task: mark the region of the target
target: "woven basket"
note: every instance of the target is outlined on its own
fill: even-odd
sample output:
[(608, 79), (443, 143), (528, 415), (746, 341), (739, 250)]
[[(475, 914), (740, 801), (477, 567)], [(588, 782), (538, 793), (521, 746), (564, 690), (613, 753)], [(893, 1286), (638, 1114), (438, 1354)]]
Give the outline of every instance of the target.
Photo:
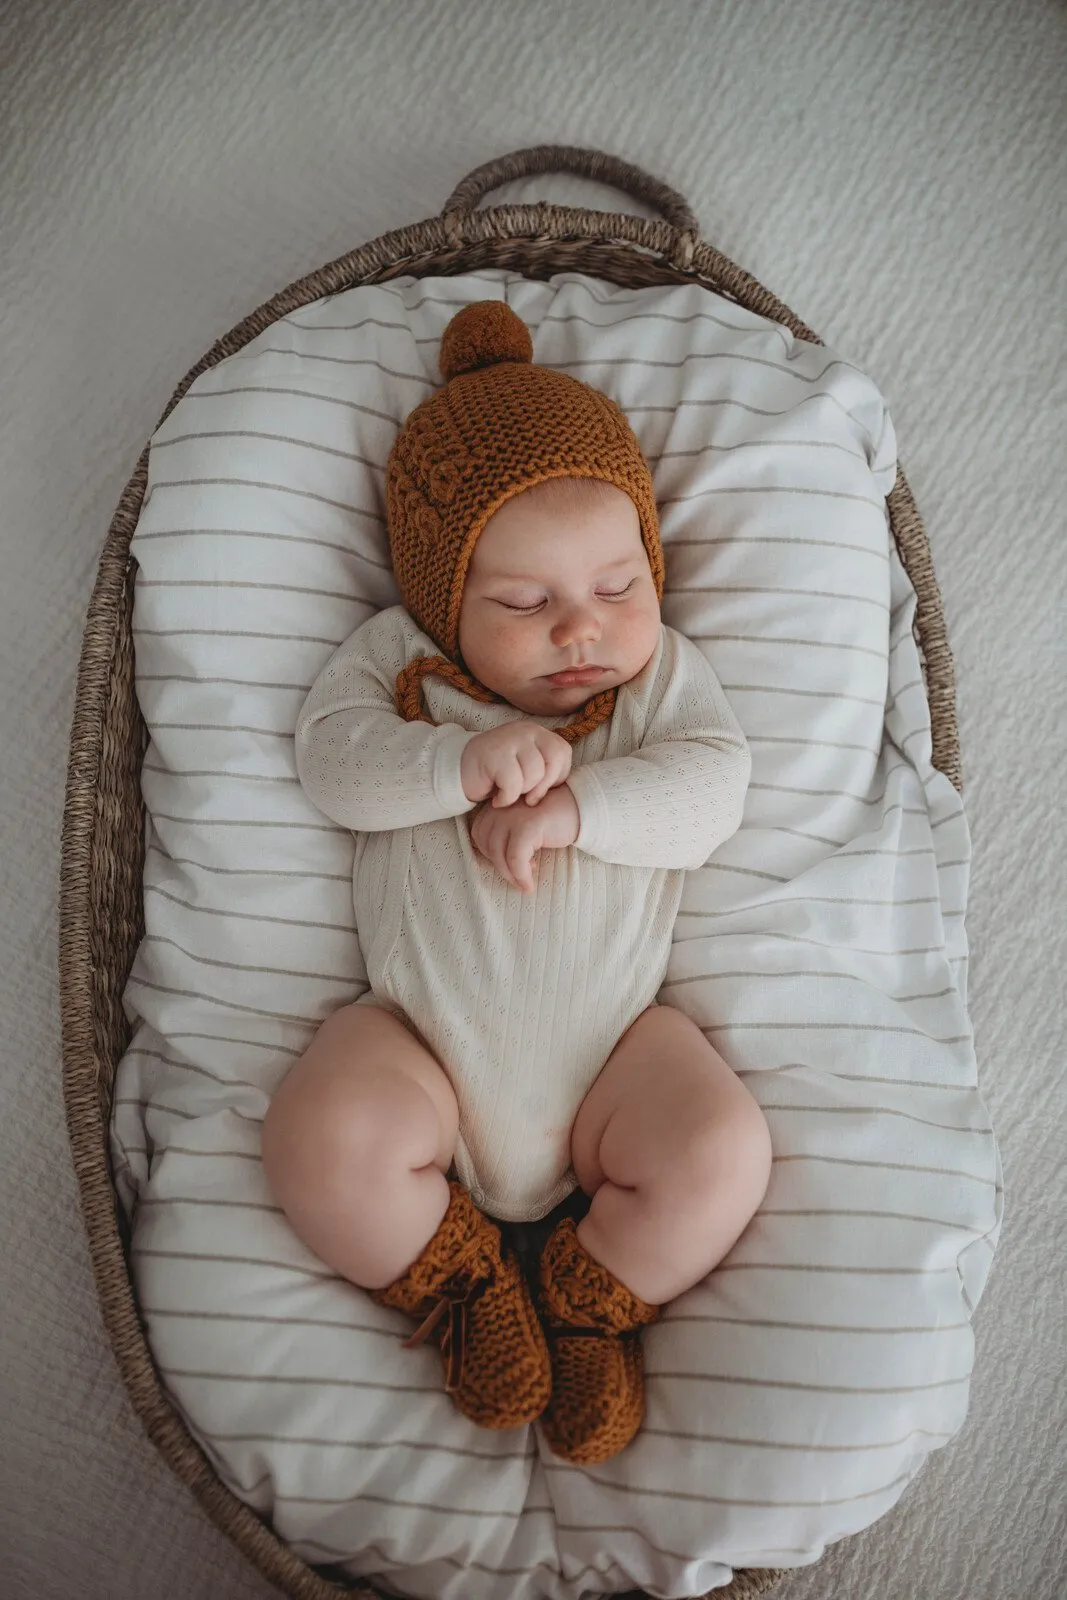
[[(131, 1401), (150, 1438), (214, 1521), (279, 1590), (300, 1600), (328, 1600), (341, 1594), (376, 1597), (371, 1585), (330, 1581), (300, 1561), (251, 1510), (225, 1488), (160, 1384), (139, 1318), (128, 1263), (126, 1230), (111, 1177), (108, 1130), (115, 1071), (130, 1036), (121, 997), (142, 931), (143, 825), (140, 771), (147, 736), (135, 695), (131, 619), (135, 566), (128, 552), (146, 488), (147, 445), (116, 511), (105, 542), (83, 639), (70, 750), (62, 843), (60, 961), (65, 1107), (103, 1321)], [(536, 279), (565, 271), (587, 274), (625, 288), (696, 283), (785, 326), (801, 339), (818, 343), (818, 337), (768, 291), (700, 238), (696, 217), (680, 195), (635, 167), (594, 151), (548, 146), (515, 153), (476, 169), (455, 189), (440, 216), (382, 236), (287, 287), (219, 340), (178, 385), (163, 415), (167, 416), (199, 374), (240, 350), (274, 322), (324, 295), (401, 276), (455, 275), (484, 267), (506, 268)], [(953, 667), (925, 532), (902, 472), (887, 502), (897, 548), (918, 595), (917, 630), (931, 715), (934, 764), (960, 788)], [(658, 209), (664, 221), (544, 204), (474, 210), (480, 198), (508, 179), (565, 170), (609, 183)], [(714, 1591), (716, 1600), (746, 1600), (771, 1588), (779, 1573), (752, 1569), (738, 1572), (728, 1588)]]

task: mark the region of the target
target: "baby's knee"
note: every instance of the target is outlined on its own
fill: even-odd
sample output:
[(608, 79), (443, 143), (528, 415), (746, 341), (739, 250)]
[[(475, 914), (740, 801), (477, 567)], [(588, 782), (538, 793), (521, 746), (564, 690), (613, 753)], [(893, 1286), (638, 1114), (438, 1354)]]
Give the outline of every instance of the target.
[(754, 1213), (766, 1191), (771, 1174), (772, 1154), (769, 1128), (758, 1102), (737, 1082), (738, 1093), (717, 1097), (702, 1116), (696, 1111), (682, 1137), (683, 1157), (676, 1172), (695, 1208), (716, 1208), (726, 1204)]
[(396, 1071), (302, 1072), (300, 1062), (276, 1094), (263, 1120), (262, 1157), (268, 1181), (276, 1186), (294, 1182), (332, 1189), (341, 1183), (348, 1191), (380, 1180), (391, 1167), (411, 1167), (435, 1160), (440, 1126), (432, 1104), (416, 1083)]

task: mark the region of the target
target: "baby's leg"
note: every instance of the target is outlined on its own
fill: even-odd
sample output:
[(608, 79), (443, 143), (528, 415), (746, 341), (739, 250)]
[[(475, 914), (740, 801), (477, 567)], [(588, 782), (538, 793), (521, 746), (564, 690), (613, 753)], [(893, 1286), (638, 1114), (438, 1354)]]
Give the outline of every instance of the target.
[(335, 1271), (365, 1289), (381, 1289), (401, 1277), (433, 1236), (450, 1202), (446, 1173), (454, 1153), (459, 1113), (451, 1084), (435, 1059), (392, 1014), (374, 1005), (347, 1006), (329, 1017), (276, 1092), (263, 1123), (262, 1158), (268, 1183), (298, 1236)]
[(739, 1237), (765, 1194), (771, 1168), (770, 1136), (760, 1107), (692, 1021), (670, 1006), (654, 1006), (642, 1013), (618, 1043), (579, 1109), (572, 1134), (572, 1160), (580, 1185), (594, 1200), (576, 1233), (587, 1251), (637, 1296), (655, 1305), (669, 1301), (708, 1274)]

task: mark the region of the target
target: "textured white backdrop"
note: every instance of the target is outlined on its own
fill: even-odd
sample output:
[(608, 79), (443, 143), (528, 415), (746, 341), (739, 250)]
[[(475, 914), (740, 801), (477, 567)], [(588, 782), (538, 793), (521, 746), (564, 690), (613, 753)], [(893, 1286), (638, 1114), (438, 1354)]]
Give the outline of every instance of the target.
[[(543, 141), (595, 144), (650, 167), (689, 195), (707, 234), (871, 374), (891, 401), (903, 458), (930, 532), (958, 667), (968, 803), (976, 850), (971, 906), (972, 998), (983, 1084), (1001, 1140), (1007, 1189), (1006, 1231), (979, 1319), (971, 1421), (882, 1523), (781, 1584), (780, 1600), (1050, 1600), (1067, 1590), (1067, 1405), (1063, 1387), (1066, 870), (1063, 777), (1067, 767), (1063, 468), (1067, 463), (1067, 19), (1063, 0), (778, 0), (494, 0), (229, 0), (8, 0), (0, 18), (0, 971), (0, 1299), (0, 1591), (13, 1600), (253, 1599), (271, 1592), (212, 1528), (144, 1441), (122, 1394), (96, 1311), (62, 1122), (55, 966), (58, 844), (67, 738), (83, 615), (107, 522), (139, 450), (176, 382), (216, 336), (282, 284), (374, 234), (435, 212), (463, 171), (511, 147)], [(579, 200), (588, 189), (561, 181), (551, 196)]]

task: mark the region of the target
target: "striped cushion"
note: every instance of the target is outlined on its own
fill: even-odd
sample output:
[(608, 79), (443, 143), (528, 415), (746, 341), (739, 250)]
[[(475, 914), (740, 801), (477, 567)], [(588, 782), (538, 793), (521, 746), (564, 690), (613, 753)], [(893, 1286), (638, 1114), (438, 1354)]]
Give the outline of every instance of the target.
[[(1001, 1213), (996, 1149), (979, 1095), (965, 1001), (968, 835), (957, 794), (933, 768), (911, 588), (888, 538), (884, 501), (895, 474), (894, 436), (879, 392), (850, 364), (696, 287), (624, 292), (568, 274), (545, 284), (489, 273), (358, 289), (305, 308), (199, 379), (159, 432), (135, 545), (137, 685), (148, 725), (146, 933), (127, 992), (139, 1026), (118, 1074), (112, 1142), (122, 1198), (133, 1217), (133, 1267), (152, 1347), (170, 1390), (225, 1481), (307, 1559), (375, 1575), (410, 1595), (568, 1599), (640, 1586), (662, 1593), (704, 1592), (736, 1565), (799, 1565), (891, 1508), (927, 1455), (962, 1424), (972, 1360), (971, 1312), (986, 1278)], [(619, 1459), (586, 1472), (553, 1461), (534, 1432), (497, 1435), (474, 1430), (444, 1397), (435, 1353), (401, 1351), (394, 1317), (333, 1276), (297, 1241), (269, 1199), (259, 1164), (259, 1123), (272, 1091), (322, 1018), (365, 988), (351, 905), (352, 840), (316, 813), (296, 782), (291, 730), (305, 693), (328, 654), (373, 610), (396, 602), (383, 527), (383, 465), (398, 423), (436, 383), (439, 336), (457, 305), (505, 295), (534, 332), (535, 356), (609, 391), (629, 414), (655, 471), (668, 569), (665, 617), (707, 651), (750, 738), (755, 766), (743, 829), (688, 881), (663, 997), (705, 1028), (766, 1109), (775, 1145), (774, 1175), (762, 1211), (713, 1278), (682, 1297), (647, 1336), (648, 1426)]]

